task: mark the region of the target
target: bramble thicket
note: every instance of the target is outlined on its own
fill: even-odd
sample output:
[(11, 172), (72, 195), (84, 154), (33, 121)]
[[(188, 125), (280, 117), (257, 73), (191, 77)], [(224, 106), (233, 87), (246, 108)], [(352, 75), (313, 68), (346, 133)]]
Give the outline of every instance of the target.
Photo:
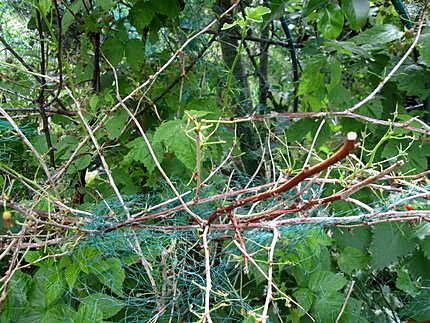
[(430, 320), (430, 18), (428, 1), (392, 0), (258, 0), (1, 0), (0, 11), (0, 322), (414, 322)]

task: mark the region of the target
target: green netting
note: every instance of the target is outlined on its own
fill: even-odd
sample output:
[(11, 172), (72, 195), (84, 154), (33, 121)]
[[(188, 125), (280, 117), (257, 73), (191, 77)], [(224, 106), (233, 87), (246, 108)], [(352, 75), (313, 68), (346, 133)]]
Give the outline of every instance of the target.
[[(131, 227), (126, 227), (113, 231), (88, 235), (71, 254), (71, 261), (90, 274), (77, 276), (79, 289), (71, 289), (68, 294), (71, 304), (87, 304), (93, 306), (95, 299), (89, 295), (97, 295), (97, 302), (101, 305), (115, 300), (118, 312), (109, 319), (116, 322), (138, 322), (157, 321), (188, 322), (195, 321), (204, 311), (204, 289), (206, 282), (201, 230), (169, 231)], [(233, 242), (234, 231), (211, 231), (209, 235), (212, 286), (211, 299), (212, 319), (218, 322), (243, 320), (244, 314), (254, 311), (256, 302), (264, 298), (267, 280), (249, 263), (249, 274), (244, 274), (244, 257)], [(317, 263), (325, 246), (330, 243), (330, 230), (324, 227), (331, 225), (330, 221), (317, 225), (292, 225), (279, 228), (281, 238), (278, 243), (274, 260), (283, 259), (275, 268), (277, 275), (276, 284), (286, 287), (289, 282), (282, 279), (299, 268), (308, 270), (307, 275), (320, 268), (308, 265)], [(96, 217), (86, 225), (86, 229), (106, 229), (126, 219), (121, 206), (115, 197), (100, 203), (92, 210)], [(270, 230), (256, 229), (242, 232), (247, 252), (267, 271), (267, 252), (273, 236)], [(430, 186), (390, 195), (371, 206), (378, 212), (404, 207), (398, 203), (425, 190), (430, 191)], [(129, 210), (137, 211), (163, 201), (155, 195), (137, 195), (125, 197)], [(187, 224), (190, 217), (184, 210), (156, 222), (157, 226)], [(365, 281), (355, 287), (354, 297), (359, 299), (361, 306), (375, 307), (375, 303), (365, 305), (368, 297)], [(218, 203), (213, 202), (190, 208), (202, 217), (207, 217)], [(262, 210), (272, 207), (280, 199), (286, 199), (297, 192), (293, 190), (276, 199), (263, 202), (257, 209)], [(383, 284), (395, 284), (395, 278), (383, 277), (389, 273), (382, 271), (374, 280)], [(311, 212), (310, 216), (331, 216), (331, 209), (322, 206)], [(407, 305), (403, 312), (414, 311), (414, 305), (423, 297), (402, 299)], [(408, 199), (419, 208), (428, 209), (430, 203), (424, 198)], [(362, 214), (364, 210), (358, 208), (335, 215), (342, 216)], [(257, 282), (252, 291), (241, 294), (242, 287), (254, 283), (253, 278)], [(165, 205), (157, 211), (179, 205), (176, 201)], [(372, 318), (374, 313), (363, 311), (362, 316)], [(249, 207), (243, 207), (237, 212), (246, 212)], [(422, 281), (423, 286), (430, 286), (430, 282)], [(359, 319), (352, 312), (349, 317)], [(192, 194), (184, 199), (191, 200)], [(382, 309), (385, 301), (381, 298)]]

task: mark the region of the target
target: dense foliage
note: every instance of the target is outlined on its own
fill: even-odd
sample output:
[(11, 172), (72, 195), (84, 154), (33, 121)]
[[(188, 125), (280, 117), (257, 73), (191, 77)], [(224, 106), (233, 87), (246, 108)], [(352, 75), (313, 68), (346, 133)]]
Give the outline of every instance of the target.
[[(292, 322), (393, 322), (430, 320), (430, 184), (429, 179), (430, 139), (430, 29), (426, 1), (315, 0), (300, 1), (274, 0), (252, 1), (202, 0), (1, 0), (0, 5), (0, 174), (2, 222), (0, 226), (1, 309), (0, 322), (189, 322), (193, 321)], [(247, 196), (258, 191), (246, 189), (292, 177), (304, 169), (331, 157), (351, 131), (358, 134), (359, 147), (345, 159), (292, 189), (248, 205), (235, 206), (238, 189)], [(319, 217), (320, 221), (281, 225), (264, 216), (278, 208), (295, 208), (326, 197), (361, 182), (358, 191), (279, 216), (276, 220)], [(373, 215), (392, 212), (393, 217), (369, 223)], [(232, 203), (232, 211), (221, 213), (219, 208)], [(341, 220), (349, 216), (357, 216), (352, 224)], [(204, 221), (213, 216), (214, 230)]]

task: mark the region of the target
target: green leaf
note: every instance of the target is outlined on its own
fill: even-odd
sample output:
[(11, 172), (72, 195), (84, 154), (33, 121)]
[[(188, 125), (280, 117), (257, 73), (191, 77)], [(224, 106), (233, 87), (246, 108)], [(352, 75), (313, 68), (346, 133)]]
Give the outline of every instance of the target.
[(416, 321), (424, 321), (430, 319), (430, 294), (427, 289), (428, 288), (424, 289), (415, 297), (401, 310), (401, 316)]
[(420, 42), (418, 46), (419, 52), (421, 56), (421, 57), (427, 66), (428, 67), (430, 67), (430, 34), (428, 33), (427, 33), (420, 38)]
[(162, 124), (160, 127), (158, 127), (154, 135), (154, 144), (158, 143), (162, 143), (166, 146), (168, 151), (174, 153), (175, 155), (189, 170), (194, 171), (195, 165), (195, 145), (191, 139), (186, 135), (184, 125), (182, 120), (172, 120)]
[(128, 119), (128, 114), (125, 110), (120, 110), (115, 112), (110, 116), (105, 125), (105, 127), (109, 134), (109, 138), (112, 139), (118, 139), (121, 134), (121, 132), (126, 124)]
[(427, 85), (430, 78), (430, 72), (421, 66), (413, 64), (409, 65), (403, 66), (398, 73), (394, 78), (395, 81), (397, 81), (397, 85), (399, 89), (405, 91), (407, 95), (414, 96), (418, 96), (423, 99), (427, 98), (428, 95), (430, 95), (430, 89)]
[(86, 304), (80, 304), (78, 311), (74, 316), (73, 319), (74, 323), (85, 323), (89, 322), (96, 323), (103, 323), (103, 313), (97, 306)]
[(46, 308), (50, 305), (57, 301), (64, 292), (65, 288), (64, 282), (61, 274), (54, 265), (49, 267), (43, 267), (39, 268), (34, 276), (34, 285), (30, 297), (36, 305), (42, 308)]
[(118, 295), (122, 295), (122, 285), (124, 281), (125, 277), (125, 272), (123, 268), (120, 260), (112, 257), (93, 264), (94, 272), (102, 284), (109, 288)]
[(306, 0), (306, 5), (304, 7), (303, 12), (303, 16), (307, 16), (308, 15), (314, 11), (318, 9), (323, 7), (329, 3), (329, 1), (327, 0), (308, 0), (307, 2)]
[(75, 314), (75, 311), (69, 306), (65, 304), (59, 304), (51, 307), (50, 307), (42, 312), (42, 316), (40, 319), (40, 323), (54, 323), (58, 322), (69, 323), (75, 323), (72, 318)]
[(77, 170), (82, 170), (89, 166), (90, 163), (92, 159), (91, 155), (89, 155), (87, 154), (75, 160), (74, 165), (75, 166)]
[(178, 16), (179, 15), (179, 11), (178, 4), (176, 0), (164, 0), (162, 1), (153, 1), (151, 2), (154, 7), (156, 12), (163, 14), (170, 18), (174, 18)]
[(413, 279), (414, 280), (424, 280), (430, 281), (430, 271), (427, 269), (430, 268), (430, 259), (426, 258), (423, 253), (422, 251), (417, 251), (412, 257), (408, 258), (405, 262), (405, 266)]
[(236, 26), (237, 24), (238, 26), (238, 22), (236, 21), (231, 22), (233, 23), (224, 23), (221, 29), (222, 30), (227, 30), (232, 28)]
[(62, 21), (62, 33), (65, 34), (65, 33), (69, 28), (75, 20), (75, 19), (74, 15), (83, 9), (84, 5), (83, 5), (82, 1), (74, 1), (68, 6), (68, 10), (65, 10), (64, 13)]
[(42, 257), (41, 253), (40, 251), (36, 251), (30, 250), (31, 251), (27, 251), (24, 257), (25, 261), (29, 263), (33, 263), (34, 262), (40, 258)]
[(365, 269), (368, 263), (369, 263), (370, 257), (362, 252), (362, 250), (351, 247), (345, 247), (340, 254), (337, 260), (339, 267), (344, 273), (351, 274), (355, 270), (360, 270)]
[(125, 54), (128, 64), (134, 68), (137, 68), (144, 62), (145, 58), (145, 51), (144, 44), (145, 43), (140, 40), (136, 39), (132, 39), (128, 41), (127, 42), (125, 48)]
[(314, 119), (308, 118), (303, 118), (293, 124), (289, 127), (288, 128), (286, 134), (286, 138), (288, 142), (301, 141), (302, 141), (309, 132), (314, 130), (317, 129), (318, 125), (315, 121)]
[(336, 39), (341, 33), (343, 28), (344, 20), (344, 16), (342, 11), (340, 7), (336, 4), (330, 4), (324, 8), (320, 17), (318, 21), (318, 29), (326, 39)]
[(98, 104), (100, 100), (98, 95), (97, 94), (93, 94), (95, 95), (92, 95), (89, 101), (89, 105), (92, 111), (95, 112), (96, 112), (98, 105)]
[(101, 7), (103, 11), (107, 11), (111, 9), (115, 3), (115, 0), (96, 0), (96, 4), (100, 6)]
[[(153, 172), (156, 166), (152, 157), (149, 152), (148, 148), (145, 142), (143, 137), (138, 137), (132, 141), (127, 144), (127, 146), (130, 150), (124, 158), (124, 163), (129, 163), (133, 161), (137, 161), (142, 163), (147, 168), (149, 172)], [(151, 136), (148, 135), (148, 139), (151, 143), (154, 151), (159, 162), (161, 163), (164, 157), (162, 147), (160, 143), (155, 142), (151, 140)]]
[[(39, 153), (42, 155), (46, 154), (48, 152), (48, 148), (46, 140), (46, 136), (43, 134), (39, 135), (37, 135), (32, 137), (30, 141)], [(51, 136), (50, 134), (52, 144), (55, 145), (56, 143), (56, 136), (51, 133)]]
[(254, 8), (250, 7), (246, 7), (245, 10), (245, 12), (247, 19), (251, 20), (258, 23), (262, 23), (263, 21), (263, 16), (270, 13), (272, 11), (268, 8), (263, 6), (258, 6)]
[[(299, 288), (298, 290), (293, 293), (293, 295), (296, 301), (307, 311), (310, 309), (315, 299), (315, 296), (309, 289), (305, 288)], [(301, 311), (303, 315), (304, 314), (302, 309)]]
[(361, 250), (363, 253), (367, 249), (371, 241), (371, 232), (370, 228), (366, 227), (359, 227), (348, 230), (337, 228), (333, 230), (333, 237), (337, 247), (340, 249), (345, 249), (346, 247), (350, 247)]
[(103, 319), (108, 319), (116, 314), (124, 307), (124, 303), (117, 299), (111, 296), (101, 293), (96, 293), (82, 299), (81, 302), (82, 304), (86, 304), (89, 306), (96, 306), (98, 310), (102, 312), (103, 316)]
[(41, 14), (41, 15), (46, 17), (49, 12), (51, 9), (52, 4), (52, 0), (39, 0), (38, 3), (38, 7)]
[(109, 61), (112, 65), (115, 65), (120, 63), (124, 55), (124, 48), (122, 43), (117, 39), (112, 38), (105, 41), (102, 46), (102, 50), (104, 54)]
[(152, 2), (144, 1), (146, 0), (142, 0), (140, 1), (139, 1), (134, 5), (130, 11), (130, 15), (132, 24), (136, 27), (138, 31), (142, 32), (145, 27), (149, 26), (151, 22), (155, 15), (155, 9)]
[(340, 273), (336, 274), (330, 271), (319, 271), (311, 274), (308, 285), (309, 289), (317, 293), (329, 293), (340, 290), (346, 285), (347, 281)]
[(422, 251), (425, 257), (430, 260), (430, 237), (427, 237), (426, 239), (419, 241), (419, 244)]
[(351, 38), (350, 40), (357, 44), (370, 44), (375, 45), (385, 44), (401, 38), (404, 33), (396, 26), (389, 24), (385, 24), (383, 25), (377, 25), (360, 33), (360, 34), (356, 36)]
[(396, 287), (412, 296), (414, 296), (418, 293), (418, 289), (417, 288), (411, 279), (408, 272), (405, 268), (402, 268), (397, 271)]
[(430, 223), (420, 223), (416, 229), (415, 232), (416, 237), (421, 240), (424, 240), (425, 238), (430, 236)]
[(345, 297), (343, 294), (336, 292), (331, 292), (319, 297), (317, 297), (313, 307), (313, 312), (316, 316), (317, 322), (335, 322), (338, 314), (343, 304)]
[(383, 223), (375, 226), (373, 230), (373, 238), (369, 250), (372, 256), (371, 265), (373, 269), (378, 270), (397, 262), (399, 258), (405, 256), (414, 250), (415, 244), (409, 235), (411, 230), (408, 224)]
[(80, 270), (87, 274), (90, 272), (91, 263), (97, 261), (98, 261), (98, 257), (100, 253), (96, 248), (92, 247), (84, 247), (82, 248), (81, 248), (77, 251), (75, 256), (80, 268)]
[(69, 289), (72, 289), (75, 285), (77, 279), (81, 270), (79, 264), (75, 262), (73, 262), (67, 266), (64, 271), (64, 276), (67, 283), (69, 287)]
[(341, 5), (346, 17), (347, 18), (352, 29), (357, 30), (361, 29), (366, 23), (369, 11), (369, 0), (342, 0)]

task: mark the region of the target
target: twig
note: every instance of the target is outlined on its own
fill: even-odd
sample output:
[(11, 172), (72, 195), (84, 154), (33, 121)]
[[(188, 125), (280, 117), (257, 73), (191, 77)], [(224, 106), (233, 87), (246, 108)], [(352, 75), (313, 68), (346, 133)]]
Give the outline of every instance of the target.
[(352, 152), (356, 145), (357, 134), (353, 132), (347, 133), (347, 138), (343, 146), (331, 156), (318, 164), (308, 168), (304, 168), (301, 172), (285, 183), (274, 189), (237, 201), (236, 201), (229, 205), (224, 207), (220, 207), (207, 219), (208, 223), (212, 223), (219, 215), (227, 213), (238, 207), (242, 206), (246, 204), (255, 202), (279, 195), (281, 193), (286, 191), (300, 183), (305, 179), (322, 171), (344, 158)]
[(24, 143), (30, 150), (35, 157), (39, 162), (47, 177), (50, 184), (54, 187), (54, 182), (50, 172), (46, 164), (38, 152), (28, 139), (20, 129), (13, 119), (10, 116), (4, 109), (0, 107), (0, 112), (12, 126), (18, 135), (22, 140)]
[(267, 289), (266, 298), (263, 310), (262, 317), (262, 323), (266, 322), (268, 318), (268, 311), (270, 303), (271, 302), (273, 297), (272, 295), (273, 273), (273, 261), (275, 248), (279, 237), (279, 232), (277, 228), (273, 228), (273, 236), (271, 245), (269, 250), (268, 263), (268, 272), (267, 277), (268, 275)]
[[(315, 319), (297, 302), (292, 298), (283, 292), (272, 280), (270, 285), (286, 299), (290, 302), (297, 306), (299, 308), (315, 323)], [(269, 283), (269, 278), (265, 272), (261, 268), (253, 258), (244, 250), (242, 248), (238, 242), (234, 241), (233, 241), (237, 248), (243, 253), (247, 254), (247, 255), (251, 262)]]
[[(154, 82), (156, 78), (162, 74), (171, 64), (184, 50), (192, 41), (198, 37), (203, 34), (218, 22), (218, 19), (215, 19), (205, 27), (201, 30), (186, 40), (183, 44), (159, 70), (131, 92), (112, 108), (109, 113), (106, 114), (99, 123), (93, 130), (94, 133), (103, 126), (104, 122), (108, 119), (111, 113), (115, 111), (119, 108), (127, 101), (133, 97), (141, 90)], [(55, 179), (58, 179), (67, 169), (71, 164), (76, 157), (80, 150), (86, 143), (90, 138), (89, 136), (85, 136), (67, 161), (60, 169), (55, 176)], [(219, 18), (223, 17), (231, 11), (238, 5), (238, 1), (236, 0), (231, 7), (226, 10)], [(63, 0), (61, 1), (66, 4), (68, 4)]]
[(282, 28), (287, 38), (288, 48), (290, 54), (292, 66), (293, 73), (294, 95), (293, 112), (297, 112), (299, 103), (298, 91), (299, 83), (299, 65), (292, 35), (289, 29), (287, 20), (285, 16), (282, 16), (280, 19)]
[(205, 322), (211, 323), (212, 321), (210, 314), (210, 294), (212, 287), (211, 273), (210, 264), (210, 256), (207, 238), (208, 233), (209, 229), (209, 225), (205, 226), (204, 231), (202, 236), (204, 252), (205, 260), (205, 272), (206, 276), (205, 299), (205, 304), (204, 308), (205, 308), (203, 319), (202, 321)]
[(88, 133), (96, 149), (99, 156), (104, 169), (108, 178), (109, 183), (114, 191), (114, 192), (122, 206), (127, 217), (130, 218), (130, 214), (128, 209), (118, 188), (114, 180), (108, 164), (105, 159), (97, 140), (94, 134), (82, 113), (79, 101), (75, 98), (71, 91), (68, 87), (64, 87), (74, 102), (77, 108), (77, 113)]
[(349, 112), (353, 112), (373, 99), (378, 92), (382, 90), (385, 85), (392, 77), (402, 65), (407, 58), (413, 51), (417, 44), (419, 40), (424, 22), (424, 19), (422, 19), (419, 24), (414, 41), (399, 61), (387, 75), (369, 95), (359, 102), (350, 108), (345, 111)]
[[(195, 219), (197, 223), (203, 223), (203, 220), (196, 214), (191, 210), (188, 207), (173, 183), (164, 170), (161, 165), (149, 140), (143, 128), (139, 122), (134, 114), (128, 109), (119, 93), (119, 86), (117, 74), (115, 69), (111, 63), (105, 58), (106, 62), (108, 63), (111, 68), (114, 75), (115, 80), (116, 92), (116, 96), (123, 109), (126, 111), (135, 124), (144, 140), (150, 154), (157, 168), (160, 172), (186, 211)], [(130, 216), (127, 217), (130, 219)]]
[(355, 284), (355, 281), (352, 281), (351, 283), (348, 291), (344, 302), (338, 315), (336, 319), (335, 323), (338, 323), (340, 320), (341, 316), (342, 316), (345, 309), (347, 305), (348, 301), (350, 297)]

